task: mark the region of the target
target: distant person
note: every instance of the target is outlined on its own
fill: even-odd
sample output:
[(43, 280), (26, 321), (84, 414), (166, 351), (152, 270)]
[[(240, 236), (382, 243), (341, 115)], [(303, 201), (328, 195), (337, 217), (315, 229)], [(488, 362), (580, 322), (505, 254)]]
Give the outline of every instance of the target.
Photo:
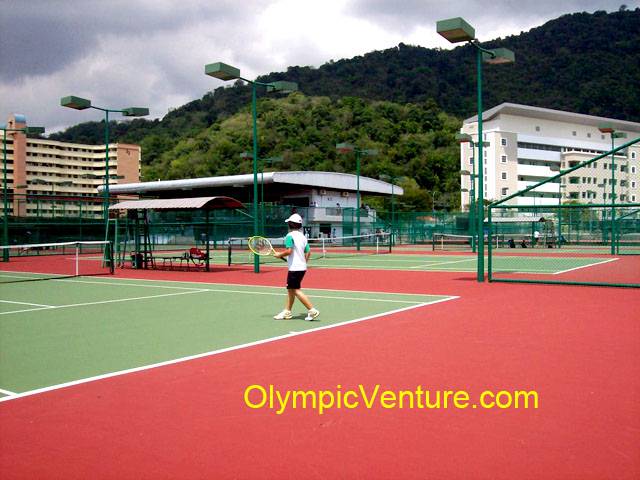
[(511, 238), (508, 240), (508, 244), (509, 248), (515, 248), (516, 246), (515, 242), (513, 238)]
[(536, 247), (539, 241), (540, 233), (539, 231), (535, 230), (533, 236), (532, 247)]
[(520, 244), (521, 248), (528, 248), (527, 246), (526, 239), (523, 238)]

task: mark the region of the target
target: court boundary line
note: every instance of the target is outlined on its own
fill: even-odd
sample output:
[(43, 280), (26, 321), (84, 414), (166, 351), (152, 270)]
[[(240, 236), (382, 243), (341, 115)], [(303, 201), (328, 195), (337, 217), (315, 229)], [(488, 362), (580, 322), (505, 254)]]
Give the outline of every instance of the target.
[(128, 301), (143, 300), (151, 298), (155, 298), (190, 294), (206, 292), (210, 290), (204, 289), (192, 289), (192, 291), (171, 293), (138, 297), (124, 298), (100, 301), (82, 303), (53, 306), (11, 311), (7, 312), (0, 312), (0, 315), (4, 315), (21, 313), (37, 311), (58, 309), (78, 307), (103, 304), (124, 302)]
[[(237, 283), (207, 282), (176, 280), (158, 279), (111, 277), (105, 277), (115, 281), (76, 280), (77, 278), (94, 278), (90, 276), (79, 276), (72, 279), (53, 279), (50, 281), (62, 282), (81, 283), (102, 284), (125, 285), (147, 287), (187, 289), (192, 290), (199, 289), (198, 287), (162, 286), (127, 283), (127, 281), (134, 281), (187, 284), (200, 285), (212, 285), (236, 287), (250, 287), (270, 289), (277, 289), (280, 294), (284, 295), (284, 286), (280, 285), (268, 285)], [(311, 290), (331, 292), (341, 292), (368, 293), (388, 295), (425, 296), (439, 296), (454, 297), (456, 295), (423, 293), (418, 293), (375, 291), (359, 290), (333, 289), (312, 287), (306, 287), (305, 290)], [(251, 292), (255, 294), (260, 292)]]
[(448, 301), (459, 299), (461, 296), (447, 296), (445, 298), (384, 312), (330, 325), (323, 326), (300, 332), (286, 334), (224, 348), (178, 358), (156, 363), (108, 373), (71, 381), (18, 393), (0, 399), (0, 403), (57, 390), (92, 382), (144, 371), (212, 356), (274, 342), (312, 333), (353, 324), (377, 318)]
[(552, 275), (556, 275), (573, 271), (584, 268), (587, 268), (619, 260), (619, 258), (615, 257), (617, 258), (608, 259), (598, 262), (585, 265), (565, 270), (554, 273)]
[(0, 388), (0, 394), (3, 394), (9, 396), (13, 396), (18, 395), (16, 394), (18, 393), (14, 392), (4, 389)]
[[(132, 286), (150, 288), (174, 288), (188, 291), (164, 294), (125, 298), (81, 303), (53, 306), (41, 306), (37, 308), (0, 312), (0, 315), (5, 315), (47, 310), (56, 309), (78, 307), (139, 300), (143, 300), (151, 298), (158, 298), (196, 293), (212, 292), (217, 293), (228, 293), (277, 296), (283, 295), (280, 291), (276, 292), (263, 292), (236, 290), (228, 289), (200, 288), (178, 287), (134, 284), (132, 283), (67, 281), (67, 283), (81, 283), (102, 284), (122, 286)], [(407, 300), (400, 300), (377, 298), (365, 298), (338, 296), (321, 295), (314, 295), (314, 298), (320, 298), (342, 300), (372, 302), (414, 304), (418, 304), (422, 302)], [(411, 296), (430, 295), (428, 294), (402, 294), (394, 293), (388, 295), (407, 295)], [(353, 292), (356, 293), (389, 293), (385, 292)], [(6, 301), (9, 303), (23, 303), (21, 302), (14, 302)], [(266, 287), (269, 288), (277, 288), (275, 287)]]

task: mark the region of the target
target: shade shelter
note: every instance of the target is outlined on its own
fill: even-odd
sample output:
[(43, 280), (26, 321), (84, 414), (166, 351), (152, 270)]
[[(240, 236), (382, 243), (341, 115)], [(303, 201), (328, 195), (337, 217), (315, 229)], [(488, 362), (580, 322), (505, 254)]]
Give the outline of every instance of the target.
[[(209, 211), (219, 209), (244, 209), (243, 203), (233, 198), (224, 196), (206, 197), (132, 200), (123, 201), (109, 207), (109, 211), (119, 211), (126, 212), (128, 218), (135, 221), (134, 236), (134, 250), (132, 254), (132, 263), (135, 268), (148, 268), (149, 265), (154, 266), (153, 249), (151, 248), (148, 231), (148, 211), (153, 210), (202, 210), (205, 214), (205, 254), (202, 259), (206, 271), (210, 271), (209, 218)], [(142, 220), (142, 232), (140, 232), (140, 220)]]

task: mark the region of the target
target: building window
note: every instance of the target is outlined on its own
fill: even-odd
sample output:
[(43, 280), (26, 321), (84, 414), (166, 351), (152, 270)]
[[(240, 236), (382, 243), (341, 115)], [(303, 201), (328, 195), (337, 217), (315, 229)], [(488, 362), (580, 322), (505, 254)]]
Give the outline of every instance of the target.
[(636, 173), (636, 168), (637, 167), (633, 166), (631, 168), (631, 173), (634, 174)]
[(501, 179), (503, 180), (507, 180), (507, 172), (501, 172)]
[(601, 135), (601, 139), (604, 140), (605, 139), (605, 135)]
[(502, 155), (501, 158), (501, 162), (503, 163), (507, 163), (507, 157), (506, 155)]
[(474, 158), (472, 157), (470, 157), (469, 160), (469, 165), (473, 165)]
[(587, 133), (587, 137), (590, 138), (591, 138), (591, 133)]
[(505, 187), (501, 189), (501, 193), (503, 197), (504, 196), (508, 195), (508, 189), (509, 188)]
[(631, 188), (636, 188), (636, 183), (637, 182), (633, 181), (631, 183)]
[(631, 200), (632, 202), (636, 202), (636, 195), (632, 195)]
[(540, 126), (536, 126), (535, 129), (536, 132), (539, 132), (540, 130)]
[(631, 159), (635, 159), (636, 157), (636, 152), (631, 152)]
[(572, 131), (572, 136), (576, 136), (577, 134), (577, 132), (576, 131)]
[(507, 146), (507, 139), (503, 138), (501, 140), (501, 145), (503, 146)]

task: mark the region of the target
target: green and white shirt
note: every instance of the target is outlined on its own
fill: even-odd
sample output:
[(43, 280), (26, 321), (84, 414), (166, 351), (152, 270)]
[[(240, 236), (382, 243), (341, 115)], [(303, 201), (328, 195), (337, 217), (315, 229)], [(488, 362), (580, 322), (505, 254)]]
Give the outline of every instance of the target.
[(305, 253), (309, 252), (310, 248), (306, 238), (302, 232), (298, 230), (291, 230), (285, 238), (285, 248), (292, 248), (292, 253), (287, 257), (288, 267), (289, 271), (305, 271), (307, 268), (307, 263), (305, 257)]

